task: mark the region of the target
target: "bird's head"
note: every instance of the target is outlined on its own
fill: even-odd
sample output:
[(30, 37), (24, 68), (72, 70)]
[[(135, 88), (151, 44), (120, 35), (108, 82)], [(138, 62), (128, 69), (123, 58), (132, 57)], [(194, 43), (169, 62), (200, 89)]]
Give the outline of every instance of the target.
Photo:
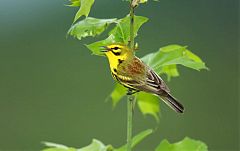
[(129, 47), (125, 45), (121, 44), (111, 44), (109, 45), (101, 47), (103, 48), (101, 52), (104, 52), (108, 59), (113, 60), (119, 60), (117, 59), (125, 60), (133, 56), (133, 53)]

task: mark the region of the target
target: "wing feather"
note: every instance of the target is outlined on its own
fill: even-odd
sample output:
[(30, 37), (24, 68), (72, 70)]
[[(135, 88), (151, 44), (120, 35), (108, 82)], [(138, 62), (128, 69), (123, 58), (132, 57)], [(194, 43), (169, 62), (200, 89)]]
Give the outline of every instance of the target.
[(163, 93), (164, 92), (170, 92), (169, 89), (163, 80), (149, 67), (145, 64), (139, 59), (138, 58), (134, 58), (131, 62), (124, 61), (119, 67), (120, 70), (116, 70), (119, 71), (114, 76), (121, 84), (127, 87), (136, 89), (142, 91), (144, 91), (157, 94), (159, 95)]

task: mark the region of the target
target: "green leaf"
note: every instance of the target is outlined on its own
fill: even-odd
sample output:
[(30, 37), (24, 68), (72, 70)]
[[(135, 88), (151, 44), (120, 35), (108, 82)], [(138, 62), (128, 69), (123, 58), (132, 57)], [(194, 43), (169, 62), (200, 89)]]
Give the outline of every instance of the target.
[[(89, 14), (92, 6), (94, 2), (94, 0), (79, 0), (80, 2), (80, 7), (78, 11), (75, 16), (74, 21), (75, 23), (82, 15), (83, 17), (83, 15), (87, 17)], [(74, 0), (75, 4), (74, 5), (78, 6), (78, 3)]]
[(149, 0), (140, 0), (139, 3), (145, 3)]
[(154, 116), (157, 122), (158, 121), (159, 123), (159, 117), (158, 115), (160, 111), (159, 105), (160, 105), (159, 101), (159, 97), (156, 96), (152, 94), (143, 92), (141, 92), (137, 94), (137, 103), (140, 110), (144, 115), (148, 114)]
[(131, 6), (134, 8), (140, 4), (138, 3), (145, 3), (149, 0), (132, 0), (131, 2)]
[(92, 143), (89, 145), (83, 148), (76, 150), (79, 151), (108, 151), (108, 148), (111, 146), (106, 146), (101, 142), (99, 140), (93, 139)]
[(48, 148), (41, 150), (44, 151), (77, 151), (77, 149), (65, 146), (66, 145), (59, 144), (48, 142), (44, 142), (43, 144), (48, 147)]
[(144, 139), (148, 136), (153, 133), (153, 130), (152, 129), (148, 129), (146, 130), (141, 132), (135, 136), (134, 136), (132, 140), (132, 144), (131, 148), (133, 148), (138, 144)]
[[(127, 16), (126, 17), (117, 21), (117, 25), (109, 32), (109, 36), (107, 39), (95, 42), (91, 44), (85, 46), (93, 52), (93, 54), (98, 55), (102, 55), (102, 53), (100, 51), (100, 46), (103, 46), (114, 43), (121, 43), (128, 44), (128, 42), (130, 38), (130, 24), (130, 18), (131, 17)], [(139, 29), (146, 21), (147, 23), (148, 18), (140, 16), (135, 16), (134, 36), (136, 37)]]
[(61, 148), (65, 149), (69, 147), (66, 146), (61, 144), (58, 144), (50, 142), (43, 142), (44, 145), (50, 147)]
[(208, 69), (205, 65), (205, 64), (200, 58), (185, 47), (184, 46), (176, 45), (170, 45), (159, 49), (159, 51), (147, 55), (142, 58), (143, 61), (151, 67), (155, 71), (159, 74), (165, 74), (169, 77), (168, 78), (179, 76), (177, 65), (182, 65), (186, 67), (194, 69), (200, 71), (198, 70), (204, 69)]
[(89, 17), (82, 20), (75, 24), (69, 29), (68, 34), (79, 39), (80, 40), (85, 37), (90, 36), (94, 37), (95, 36), (99, 35), (106, 30), (109, 25), (116, 22), (118, 20), (116, 19), (100, 19)]
[[(160, 103), (160, 101), (158, 97), (152, 94), (143, 92), (139, 92), (136, 96), (138, 106), (141, 112), (145, 115), (150, 114), (148, 115), (152, 115), (155, 118), (158, 123), (159, 121), (159, 117), (158, 115), (160, 111), (159, 107)], [(117, 83), (115, 87), (110, 96), (111, 96), (112, 101), (113, 105), (113, 107), (116, 107), (117, 103), (119, 103), (124, 96), (126, 95), (127, 90), (128, 89), (122, 86), (122, 85)]]
[(177, 66), (175, 65), (166, 65), (165, 67), (164, 65), (161, 72), (166, 74), (168, 79), (169, 82), (171, 79), (171, 77), (175, 77), (179, 76), (179, 71), (178, 73)]
[(105, 46), (110, 44), (115, 43), (114, 36), (112, 35), (110, 35), (107, 39), (95, 42), (91, 44), (85, 46), (90, 50), (91, 50), (94, 55), (98, 55), (102, 56), (103, 54), (104, 53), (100, 52), (100, 48), (101, 46)]
[[(134, 7), (138, 6), (140, 3), (147, 3), (149, 1), (147, 0), (133, 0), (131, 5)], [(124, 0), (130, 2), (132, 1), (130, 0)], [(152, 1), (157, 1), (158, 2), (160, 0), (154, 0)]]
[[(154, 132), (153, 131), (152, 129), (148, 129), (148, 130), (143, 131), (140, 133), (133, 137), (132, 142), (131, 148), (133, 148), (138, 144), (145, 138)], [(119, 148), (114, 150), (115, 151), (126, 151), (127, 147), (127, 145), (125, 145)]]
[[(144, 3), (148, 2), (148, 0), (139, 0), (139, 3)], [(152, 0), (158, 2), (160, 0)]]
[(42, 150), (43, 151), (77, 151), (77, 149), (73, 148), (69, 148), (65, 149), (61, 148), (47, 148)]
[(167, 140), (163, 140), (156, 149), (155, 151), (208, 151), (207, 146), (206, 144), (200, 141), (194, 140), (187, 137), (185, 138), (183, 138), (185, 139), (181, 141), (173, 144), (169, 143)]
[(66, 6), (75, 7), (79, 7), (81, 3), (80, 1), (82, 0), (69, 0), (71, 4), (70, 4)]
[(78, 149), (59, 144), (51, 143), (48, 142), (44, 143), (47, 147), (50, 147), (48, 148), (47, 148), (41, 151), (112, 151), (113, 149), (114, 148), (110, 145), (106, 146), (100, 141), (95, 139), (93, 139), (91, 144), (85, 147)]
[[(128, 44), (128, 42), (130, 39), (130, 17), (129, 15), (119, 20), (117, 26), (111, 31), (110, 31), (109, 35), (113, 35), (114, 36), (114, 40), (117, 42), (121, 43)], [(137, 35), (137, 33), (139, 29), (144, 23), (148, 21), (148, 18), (141, 16), (135, 16), (134, 29), (134, 37), (138, 36)]]
[(117, 83), (114, 89), (111, 94), (112, 101), (113, 105), (114, 108), (120, 100), (126, 95), (127, 91), (127, 89), (120, 84)]

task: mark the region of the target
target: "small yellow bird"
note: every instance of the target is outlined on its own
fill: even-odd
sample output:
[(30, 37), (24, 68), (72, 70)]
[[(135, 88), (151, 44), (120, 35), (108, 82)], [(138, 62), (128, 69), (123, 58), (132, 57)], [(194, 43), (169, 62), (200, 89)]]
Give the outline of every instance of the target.
[(122, 44), (112, 44), (110, 45), (101, 47), (103, 48), (102, 52), (104, 52), (108, 59), (109, 60), (110, 68), (113, 78), (116, 80), (125, 87), (129, 89), (128, 94), (132, 94), (136, 92), (143, 91), (150, 93), (156, 94), (157, 95), (169, 106), (177, 112), (182, 113), (183, 113), (184, 109), (183, 105), (178, 102), (170, 93), (169, 89), (163, 80), (149, 67), (142, 61), (134, 55), (133, 51), (127, 46)]

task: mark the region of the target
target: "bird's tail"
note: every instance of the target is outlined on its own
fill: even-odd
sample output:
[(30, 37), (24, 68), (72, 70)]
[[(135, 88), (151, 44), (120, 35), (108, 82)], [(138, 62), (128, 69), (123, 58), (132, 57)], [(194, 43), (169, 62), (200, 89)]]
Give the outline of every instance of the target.
[(176, 100), (171, 94), (168, 94), (164, 96), (160, 96), (165, 103), (171, 108), (177, 112), (179, 113), (183, 113), (184, 109), (183, 105)]

